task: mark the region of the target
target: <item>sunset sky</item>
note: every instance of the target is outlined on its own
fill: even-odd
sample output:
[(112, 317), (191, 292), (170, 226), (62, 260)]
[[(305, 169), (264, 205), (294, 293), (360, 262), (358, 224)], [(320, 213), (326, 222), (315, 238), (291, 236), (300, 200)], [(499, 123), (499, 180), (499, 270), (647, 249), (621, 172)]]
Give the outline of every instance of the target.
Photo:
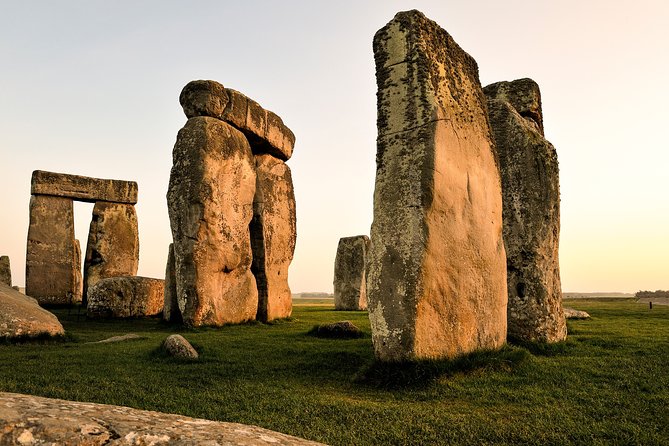
[[(541, 86), (546, 138), (556, 146), (560, 165), (562, 227), (560, 253), (563, 291), (625, 291), (669, 289), (669, 87), (669, 3), (661, 0), (461, 1), (193, 1), (0, 1), (0, 255), (10, 255), (14, 284), (23, 286), (31, 172), (37, 169), (105, 178), (135, 180), (139, 183), (140, 275), (162, 278), (171, 236), (165, 198), (176, 134), (186, 121), (177, 98), (183, 86), (192, 79), (213, 79), (242, 92), (282, 117), (298, 138), (291, 161), (297, 203), (298, 241), (289, 281), (293, 292), (332, 291), (334, 257), (339, 237), (370, 233), (376, 146), (376, 87), (372, 48), (372, 36), (400, 10), (419, 9), (442, 26), (478, 62), (481, 84), (530, 76)], [(93, 204), (75, 204), (76, 233), (84, 248)]]

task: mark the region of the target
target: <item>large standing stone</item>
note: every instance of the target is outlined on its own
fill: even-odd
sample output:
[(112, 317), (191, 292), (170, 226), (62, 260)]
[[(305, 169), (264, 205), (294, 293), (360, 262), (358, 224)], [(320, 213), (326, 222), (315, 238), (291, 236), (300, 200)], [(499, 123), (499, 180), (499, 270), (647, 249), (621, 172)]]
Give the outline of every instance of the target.
[(508, 338), (524, 341), (557, 342), (565, 339), (567, 335), (565, 318), (561, 303), (562, 299), (558, 257), (560, 224), (559, 215), (560, 205), (558, 160), (554, 147), (543, 138), (539, 86), (529, 78), (515, 81), (495, 83), (485, 88), (485, 92), (488, 96), (488, 108), (500, 165), (503, 195), (504, 238), (507, 256), (508, 284)]
[(168, 258), (166, 264), (164, 296), (163, 318), (165, 321), (178, 322), (182, 322), (181, 314), (179, 308), (177, 294), (175, 266), (174, 246), (172, 242), (168, 249)]
[(138, 222), (134, 206), (130, 204), (103, 202), (96, 202), (93, 210), (89, 233), (84, 266), (84, 302), (86, 302), (88, 289), (102, 279), (121, 276), (133, 276), (137, 273), (139, 258)]
[(32, 173), (31, 191), (32, 195), (49, 195), (75, 199), (79, 201), (90, 202), (105, 201), (132, 204), (137, 203), (138, 187), (136, 182), (119, 180), (101, 179), (75, 175), (57, 173), (37, 170)]
[(0, 256), (0, 284), (4, 284), (11, 287), (12, 286), (11, 269), (10, 264), (10, 260), (8, 256)]
[(74, 233), (73, 204), (71, 199), (53, 196), (36, 195), (31, 197), (30, 204), (30, 222), (27, 241), (26, 266), (26, 294), (37, 299), (40, 304), (67, 304), (78, 303), (81, 299), (79, 273), (80, 265), (77, 261)]
[(366, 235), (341, 238), (339, 241), (335, 260), (334, 279), (334, 304), (336, 310), (364, 310), (367, 308), (366, 275), (365, 271), (370, 240)]
[(40, 307), (34, 299), (21, 293), (10, 287), (0, 283), (0, 338), (13, 338), (27, 336), (51, 335), (51, 336), (64, 334), (64, 329), (54, 314)]
[(178, 302), (183, 319), (188, 326), (221, 325), (255, 319), (258, 303), (258, 295), (255, 280), (250, 269), (252, 258), (250, 242), (249, 227), (253, 214), (253, 200), (256, 183), (254, 160), (248, 141), (242, 133), (220, 120), (208, 117), (194, 117), (179, 131), (173, 152), (173, 163), (167, 196), (174, 246)]
[(255, 157), (257, 177), (253, 219), (251, 225), (251, 242), (253, 257), (252, 269), (257, 283), (259, 300), (257, 315), (257, 319), (266, 322), (274, 319), (290, 317), (292, 311), (292, 297), (288, 282), (288, 270), (293, 257), (296, 240), (296, 219), (295, 200), (291, 172), (285, 163), (269, 155), (259, 155)]
[(121, 318), (155, 316), (161, 314), (163, 310), (164, 294), (164, 280), (137, 276), (119, 276), (100, 280), (89, 289), (87, 311), (87, 315), (92, 318)]
[(499, 348), (506, 340), (506, 267), (502, 230), (501, 187), (486, 110), (485, 98), (479, 82), (476, 62), (456, 44), (449, 34), (416, 10), (400, 13), (374, 36), (374, 49), (378, 90), (378, 111), (377, 168), (367, 287), (370, 320), (376, 357), (385, 361), (454, 356), (480, 349)]

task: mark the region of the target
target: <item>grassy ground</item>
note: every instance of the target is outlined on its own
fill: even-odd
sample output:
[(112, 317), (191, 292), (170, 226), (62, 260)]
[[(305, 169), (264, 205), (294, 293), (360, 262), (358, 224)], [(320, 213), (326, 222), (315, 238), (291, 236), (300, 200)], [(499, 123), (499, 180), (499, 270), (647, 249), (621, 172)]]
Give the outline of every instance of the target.
[[(392, 368), (374, 365), (366, 312), (336, 312), (322, 306), (295, 306), (293, 320), (272, 325), (254, 324), (193, 331), (179, 331), (200, 350), (202, 361), (194, 363), (176, 362), (162, 355), (158, 348), (162, 340), (175, 329), (152, 320), (93, 322), (62, 309), (57, 312), (70, 336), (64, 343), (0, 345), (0, 390), (43, 396), (123, 405), (211, 419), (251, 424), (335, 445), (394, 444), (581, 444), (585, 445), (612, 444), (669, 444), (669, 307), (649, 307), (628, 301), (597, 301), (577, 300), (567, 305), (590, 312), (592, 320), (569, 322), (570, 338), (566, 343), (550, 348), (509, 346), (500, 352), (476, 355), (453, 362), (429, 362)], [(322, 339), (305, 335), (315, 324), (350, 319), (368, 334), (362, 339), (342, 340)], [(132, 331), (145, 338), (118, 344), (83, 344)]]

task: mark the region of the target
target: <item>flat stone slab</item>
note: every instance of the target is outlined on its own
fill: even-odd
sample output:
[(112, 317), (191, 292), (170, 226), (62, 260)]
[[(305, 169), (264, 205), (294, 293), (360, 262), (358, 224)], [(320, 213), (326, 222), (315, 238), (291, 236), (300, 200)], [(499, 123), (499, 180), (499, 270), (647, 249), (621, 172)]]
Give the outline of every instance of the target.
[(138, 197), (138, 186), (136, 182), (130, 181), (93, 178), (89, 177), (36, 170), (32, 173), (31, 188), (31, 195), (47, 195), (63, 197), (85, 202), (103, 201), (121, 203), (136, 204)]
[(138, 339), (144, 339), (146, 338), (133, 333), (127, 333), (129, 334), (114, 336), (99, 341), (89, 342), (85, 344), (98, 344), (115, 343)]
[(162, 313), (164, 302), (164, 280), (138, 276), (118, 276), (101, 280), (89, 289), (87, 311), (87, 316), (93, 318), (113, 318), (146, 317), (155, 316)]
[(563, 308), (564, 314), (566, 319), (589, 319), (590, 317), (589, 313), (586, 312), (581, 310), (572, 309), (572, 308), (565, 307)]
[(17, 444), (26, 445), (49, 444), (86, 445), (234, 445), (317, 445), (321, 444), (254, 426), (233, 423), (212, 421), (125, 407), (91, 403), (85, 403), (2, 392), (0, 396), (0, 444)]
[(18, 292), (14, 289), (3, 284), (0, 284), (0, 338), (12, 338), (24, 336), (37, 336), (46, 334), (52, 336), (64, 334), (64, 330), (57, 317), (48, 311), (40, 307), (34, 299)]

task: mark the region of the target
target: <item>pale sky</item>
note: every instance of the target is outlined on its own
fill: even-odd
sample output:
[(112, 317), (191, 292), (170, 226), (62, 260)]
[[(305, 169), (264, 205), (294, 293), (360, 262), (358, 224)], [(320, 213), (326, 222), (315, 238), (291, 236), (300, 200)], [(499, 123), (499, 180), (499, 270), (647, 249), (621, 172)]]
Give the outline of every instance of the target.
[[(166, 195), (175, 136), (186, 120), (177, 99), (183, 86), (192, 79), (212, 79), (240, 91), (281, 116), (297, 137), (291, 166), (297, 200), (298, 240), (289, 280), (293, 292), (332, 291), (333, 265), (339, 237), (368, 234), (372, 219), (376, 142), (376, 87), (372, 48), (372, 36), (400, 10), (419, 9), (446, 29), (462, 47), (477, 60), (482, 84), (531, 76), (541, 86), (546, 136), (557, 148), (562, 196), (561, 267), (563, 291), (625, 291), (669, 289), (669, 143), (666, 134), (669, 98), (669, 5), (663, 0), (359, 1), (284, 0), (280, 1), (110, 1), (106, 0), (0, 1), (0, 255), (10, 255), (14, 284), (23, 286), (31, 171), (38, 169), (96, 177), (135, 180), (139, 183), (140, 275), (163, 278), (170, 234)], [(75, 204), (76, 234), (85, 249), (92, 204)]]

